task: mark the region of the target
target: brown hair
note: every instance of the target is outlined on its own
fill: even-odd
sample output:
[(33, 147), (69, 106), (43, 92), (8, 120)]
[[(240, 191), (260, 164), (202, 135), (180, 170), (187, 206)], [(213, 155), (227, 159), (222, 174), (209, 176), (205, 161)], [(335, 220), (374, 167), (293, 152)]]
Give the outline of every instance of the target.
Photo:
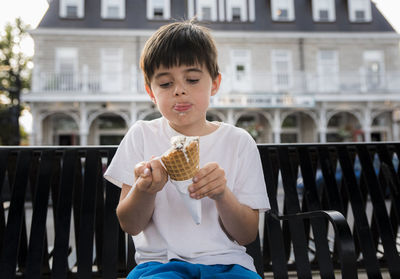
[(175, 66), (186, 65), (205, 65), (212, 79), (218, 78), (219, 70), (217, 59), (217, 52), (215, 43), (208, 29), (195, 23), (193, 19), (187, 21), (175, 22), (161, 27), (148, 39), (141, 54), (140, 65), (143, 72), (146, 84), (149, 85), (156, 69), (161, 66), (168, 68)]

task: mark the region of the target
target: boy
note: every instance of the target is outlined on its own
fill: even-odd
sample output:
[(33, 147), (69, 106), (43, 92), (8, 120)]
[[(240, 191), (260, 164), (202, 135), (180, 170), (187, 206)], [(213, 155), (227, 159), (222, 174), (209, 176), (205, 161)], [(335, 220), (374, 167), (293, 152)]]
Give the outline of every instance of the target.
[[(147, 42), (142, 53), (140, 65), (144, 74), (146, 91), (163, 116), (153, 121), (138, 121), (130, 129), (122, 141), (105, 175), (107, 179), (122, 188), (117, 214), (122, 229), (133, 236), (136, 249), (135, 259), (139, 265), (129, 274), (128, 278), (260, 278), (256, 272), (252, 259), (245, 251), (244, 245), (252, 242), (257, 236), (259, 212), (264, 211), (269, 207), (259, 154), (255, 143), (245, 131), (228, 124), (206, 121), (206, 114), (210, 98), (217, 93), (221, 80), (217, 62), (217, 51), (213, 40), (207, 29), (189, 21), (177, 22), (161, 27)], [(168, 180), (168, 176), (160, 161), (154, 158), (164, 153), (170, 146), (170, 138), (179, 135), (200, 136), (200, 169), (189, 188), (191, 198), (202, 200), (202, 223), (196, 226), (184, 205), (177, 190)]]

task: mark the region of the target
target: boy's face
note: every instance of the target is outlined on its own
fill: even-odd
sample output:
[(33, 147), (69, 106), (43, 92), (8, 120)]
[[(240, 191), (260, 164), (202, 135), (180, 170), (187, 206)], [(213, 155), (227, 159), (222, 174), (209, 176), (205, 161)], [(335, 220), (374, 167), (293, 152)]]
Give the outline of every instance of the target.
[(184, 134), (195, 130), (202, 131), (206, 123), (206, 112), (209, 105), (209, 98), (217, 93), (221, 80), (219, 75), (214, 81), (205, 67), (200, 65), (190, 66), (183, 65), (167, 68), (162, 66), (155, 70), (154, 74), (150, 82), (150, 87), (146, 85), (146, 90), (152, 100), (158, 107), (163, 116), (167, 118), (172, 128)]

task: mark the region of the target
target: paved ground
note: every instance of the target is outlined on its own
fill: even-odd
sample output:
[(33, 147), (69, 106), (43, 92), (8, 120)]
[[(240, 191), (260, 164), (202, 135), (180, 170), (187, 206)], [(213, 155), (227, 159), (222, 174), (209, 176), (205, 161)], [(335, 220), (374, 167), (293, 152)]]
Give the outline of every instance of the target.
[[(367, 274), (363, 272), (359, 272), (358, 274), (358, 278), (361, 279), (368, 279), (368, 278)], [(387, 271), (383, 271), (383, 279), (389, 279), (391, 278), (388, 272)], [(273, 275), (274, 274), (268, 273), (265, 274), (265, 279), (269, 279), (274, 278)], [(314, 273), (312, 278), (315, 279), (321, 278), (319, 274), (318, 273)], [(297, 276), (295, 272), (294, 272), (289, 275), (289, 278), (297, 278)], [(336, 273), (335, 275), (335, 279), (341, 279), (342, 277), (340, 273)]]

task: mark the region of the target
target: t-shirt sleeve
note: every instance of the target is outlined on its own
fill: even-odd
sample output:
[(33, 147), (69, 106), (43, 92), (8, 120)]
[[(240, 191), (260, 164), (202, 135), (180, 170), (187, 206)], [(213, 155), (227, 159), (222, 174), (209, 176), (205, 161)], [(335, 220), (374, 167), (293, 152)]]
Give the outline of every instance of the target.
[(134, 173), (134, 169), (135, 165), (143, 160), (143, 135), (141, 127), (141, 122), (139, 121), (132, 126), (124, 137), (119, 146), (103, 177), (120, 188), (123, 184), (134, 185), (135, 180)]
[(251, 137), (246, 135), (242, 148), (239, 152), (239, 170), (237, 174), (234, 187), (233, 192), (238, 199), (240, 203), (244, 204), (254, 209), (258, 209), (260, 212), (264, 212), (271, 208), (266, 190), (266, 186), (259, 152), (256, 144)]

